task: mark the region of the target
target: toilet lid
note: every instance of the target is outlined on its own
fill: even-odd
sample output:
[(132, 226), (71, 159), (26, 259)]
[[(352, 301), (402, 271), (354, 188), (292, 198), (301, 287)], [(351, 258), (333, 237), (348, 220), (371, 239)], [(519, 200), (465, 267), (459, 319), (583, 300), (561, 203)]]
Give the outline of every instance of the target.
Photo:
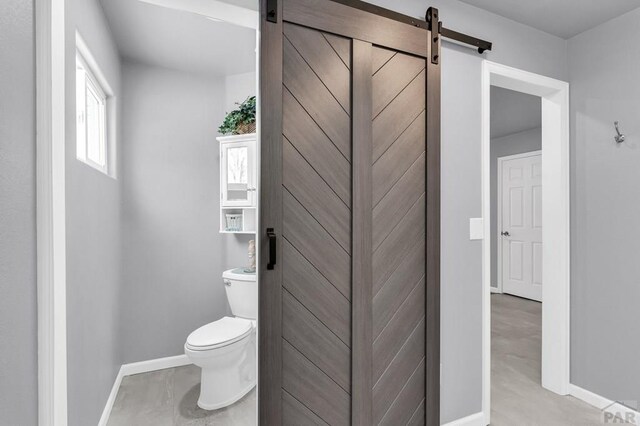
[(230, 344), (242, 339), (250, 333), (252, 328), (252, 324), (251, 320), (232, 317), (225, 317), (217, 321), (204, 325), (193, 332), (188, 336), (186, 344), (190, 348), (194, 350), (205, 350)]
[(251, 271), (246, 268), (236, 268), (234, 269), (227, 270), (223, 272), (222, 277), (230, 280), (256, 282), (256, 274), (255, 270)]

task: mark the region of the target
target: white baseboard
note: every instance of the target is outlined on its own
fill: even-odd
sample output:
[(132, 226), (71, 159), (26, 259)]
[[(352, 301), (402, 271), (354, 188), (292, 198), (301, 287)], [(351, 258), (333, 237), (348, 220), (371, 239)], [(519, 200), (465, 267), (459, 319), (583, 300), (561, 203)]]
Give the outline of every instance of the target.
[(122, 367), (121, 367), (117, 375), (114, 383), (104, 408), (103, 412), (99, 421), (98, 426), (106, 426), (113, 406), (115, 402), (116, 397), (123, 378), (124, 377)]
[[(615, 417), (619, 417), (627, 422), (627, 424), (640, 425), (640, 412), (626, 406), (616, 401), (613, 401), (587, 390), (572, 384), (569, 384), (569, 394), (577, 398), (598, 409)], [(608, 423), (613, 423), (612, 418)]]
[(123, 376), (127, 376), (170, 368), (174, 368), (191, 364), (187, 356), (183, 354), (183, 355), (150, 360), (127, 364), (122, 365), (121, 370), (123, 372)]
[(491, 293), (502, 294), (502, 292), (499, 288), (491, 286), (490, 289)]
[(123, 378), (127, 376), (165, 369), (183, 366), (191, 364), (191, 363), (186, 355), (175, 356), (151, 360), (121, 365), (120, 368), (100, 419), (98, 426), (106, 426), (118, 392), (120, 386)]
[(448, 423), (443, 426), (486, 426), (484, 419), (484, 414), (481, 412), (479, 412), (457, 420)]
[(584, 389), (572, 384), (569, 384), (569, 394), (576, 398), (581, 400), (592, 406), (601, 410), (612, 403), (613, 401), (607, 399), (590, 391)]

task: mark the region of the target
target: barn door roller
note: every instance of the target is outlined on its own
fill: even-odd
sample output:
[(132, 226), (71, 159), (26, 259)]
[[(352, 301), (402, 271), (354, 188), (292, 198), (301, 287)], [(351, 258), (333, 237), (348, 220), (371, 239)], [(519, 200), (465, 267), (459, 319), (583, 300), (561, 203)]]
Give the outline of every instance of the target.
[(476, 48), (480, 54), (481, 54), (488, 50), (492, 50), (492, 43), (481, 39), (477, 38), (452, 30), (443, 27), (442, 23), (439, 19), (438, 8), (430, 7), (427, 12), (426, 17), (427, 28), (432, 32), (431, 43), (431, 60), (433, 64), (438, 64), (440, 55), (439, 48), (439, 37), (443, 37), (456, 42)]
[(426, 21), (428, 25), (428, 28), (431, 33), (431, 60), (432, 64), (438, 64), (440, 55), (439, 49), (440, 45), (439, 40), (442, 28), (442, 24), (439, 20), (439, 14), (437, 8), (430, 7), (427, 12), (426, 17)]

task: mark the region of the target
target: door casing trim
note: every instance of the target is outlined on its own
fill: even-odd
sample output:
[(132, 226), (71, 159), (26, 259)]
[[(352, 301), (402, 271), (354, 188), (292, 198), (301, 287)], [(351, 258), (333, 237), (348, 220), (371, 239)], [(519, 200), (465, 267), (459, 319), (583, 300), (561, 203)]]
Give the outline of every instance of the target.
[[(490, 87), (496, 86), (540, 97), (542, 101), (542, 141), (543, 223), (543, 283), (542, 332), (542, 387), (561, 395), (568, 395), (570, 375), (570, 210), (569, 83), (537, 74), (484, 60), (482, 64), (481, 94), (482, 184), (482, 212), (484, 220), (484, 235), (490, 235), (491, 196), (490, 173)], [(482, 407), (486, 424), (490, 424), (491, 360), (491, 238), (484, 238), (482, 246), (483, 275), (482, 280)]]
[(65, 165), (65, 0), (35, 0), (36, 59), (36, 190), (37, 267), (38, 357), (38, 425), (43, 426), (63, 426), (67, 424), (67, 358), (66, 325), (66, 260)]

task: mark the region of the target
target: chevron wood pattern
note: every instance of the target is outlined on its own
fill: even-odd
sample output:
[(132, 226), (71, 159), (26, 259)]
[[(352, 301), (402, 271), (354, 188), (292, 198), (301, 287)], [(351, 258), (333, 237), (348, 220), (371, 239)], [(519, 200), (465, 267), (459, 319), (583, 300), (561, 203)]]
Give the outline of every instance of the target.
[[(350, 395), (345, 391), (320, 369), (288, 342), (283, 339), (283, 390), (293, 396), (318, 417), (327, 423), (333, 425), (348, 425), (350, 421)], [(285, 417), (284, 422), (288, 421)]]
[(375, 47), (372, 70), (373, 138), (372, 190), (373, 194), (372, 226), (373, 244), (373, 305), (372, 310), (373, 332), (373, 419), (375, 424), (388, 425), (421, 424), (424, 420), (425, 382), (425, 270), (424, 262), (425, 202), (425, 59)]
[(426, 423), (425, 400), (423, 400), (413, 414), (410, 420), (407, 422), (407, 426), (424, 426)]
[[(295, 97), (310, 116), (346, 158), (350, 158), (351, 141), (350, 136), (350, 116), (344, 109), (331, 91), (305, 59), (304, 55), (311, 58), (311, 53), (297, 50), (290, 40), (293, 36), (285, 37), (284, 48), (284, 54), (287, 59), (284, 61), (283, 78), (284, 85)], [(338, 97), (350, 96), (350, 91), (345, 94), (339, 93)], [(333, 55), (337, 57), (336, 53), (331, 49)], [(335, 85), (334, 90), (340, 86)], [(305, 45), (299, 44), (299, 48)], [(322, 60), (317, 58), (316, 62)]]
[(370, 201), (366, 209), (371, 219), (364, 232), (370, 232), (371, 270), (369, 305), (371, 330), (371, 379), (366, 386), (370, 391), (373, 424), (424, 424), (425, 402), (425, 177), (425, 59), (369, 45), (369, 60), (358, 78), (371, 78), (368, 94), (371, 109), (355, 109), (360, 124), (363, 110), (370, 119), (371, 139), (366, 164), (352, 163), (352, 77), (353, 70), (362, 70), (352, 63), (352, 40), (285, 22), (283, 46), (283, 129), (282, 162), (283, 260), (282, 325), (283, 377), (282, 407), (283, 425), (341, 425), (351, 423), (352, 383), (352, 346), (353, 309), (352, 302), (352, 220), (352, 203), (353, 167), (371, 167), (367, 178)]
[(333, 285), (306, 259), (286, 240), (283, 243), (283, 260), (284, 278), (283, 287), (297, 299), (315, 316), (348, 346), (350, 345), (351, 333), (351, 312), (350, 295), (345, 296)]
[(323, 131), (313, 120), (300, 104), (288, 90), (283, 91), (283, 135), (301, 154), (320, 176), (342, 200), (345, 204), (349, 205), (351, 197), (351, 168), (350, 163), (340, 152)]
[(351, 208), (351, 40), (293, 24), (284, 23), (283, 96), (283, 171), (283, 294), (282, 301), (283, 379), (282, 407), (283, 425), (348, 425), (351, 420), (351, 223), (352, 219)]
[(376, 74), (389, 60), (395, 56), (397, 52), (393, 50), (378, 47), (378, 48), (373, 49), (372, 56), (372, 75), (376, 76)]
[(302, 425), (317, 426), (328, 426), (328, 424), (310, 410), (294, 397), (287, 392), (283, 390), (283, 426), (298, 426)]
[(414, 412), (410, 407), (417, 407), (421, 404), (425, 394), (425, 360), (423, 359), (417, 367), (401, 391), (398, 396), (380, 422), (379, 425), (389, 426), (404, 425), (411, 421)]
[[(301, 55), (304, 60), (339, 103), (347, 114), (350, 115), (350, 71), (348, 67), (329, 41), (321, 32), (304, 27), (290, 24), (284, 25), (284, 33), (286, 38)], [(331, 39), (335, 42), (336, 38), (334, 35)]]
[(344, 203), (324, 180), (317, 174), (313, 168), (286, 138), (283, 144), (283, 183), (289, 192), (304, 205), (311, 214), (336, 240), (347, 253), (351, 252), (350, 239), (350, 229), (349, 225), (351, 214), (349, 207)]
[(351, 42), (349, 39), (328, 33), (322, 33), (325, 38), (339, 56), (347, 68), (351, 70)]
[[(375, 119), (373, 123), (373, 156), (375, 162), (397, 139), (408, 127), (425, 109), (425, 101), (424, 97), (425, 89), (425, 71), (423, 70), (405, 87), (393, 99), (389, 104), (384, 107)], [(374, 95), (382, 96), (383, 90), (374, 90)], [(379, 102), (375, 96), (373, 100), (375, 106)], [(385, 81), (379, 81), (378, 84), (385, 84)]]
[[(260, 422), (275, 426), (392, 425), (436, 425), (440, 423), (439, 343), (440, 235), (440, 66), (430, 59), (434, 43), (431, 31), (409, 18), (360, 2), (309, 0), (278, 0), (273, 14), (261, 17), (260, 94), (262, 112), (260, 216), (263, 229), (274, 228), (277, 262), (260, 264), (260, 403)], [(262, 229), (259, 238), (262, 252), (273, 250), (271, 234)]]

